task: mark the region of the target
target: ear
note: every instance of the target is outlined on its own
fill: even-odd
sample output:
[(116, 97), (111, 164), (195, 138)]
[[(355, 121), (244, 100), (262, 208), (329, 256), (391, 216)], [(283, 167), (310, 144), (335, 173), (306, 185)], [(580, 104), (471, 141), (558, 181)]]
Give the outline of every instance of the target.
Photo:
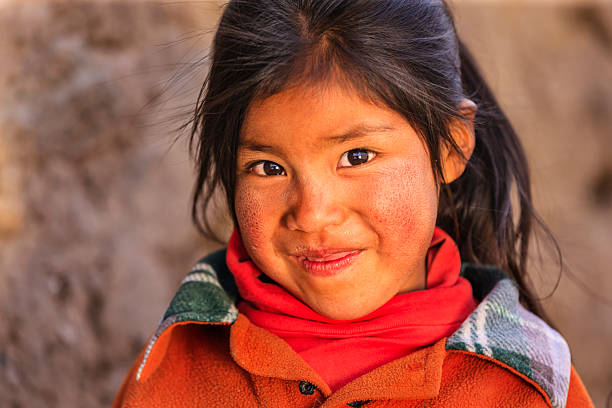
[(475, 145), (474, 124), (474, 120), (477, 110), (476, 104), (472, 101), (468, 99), (463, 99), (460, 104), (460, 111), (467, 119), (455, 118), (450, 125), (451, 136), (459, 149), (461, 154), (451, 147), (446, 145), (442, 150), (441, 160), (443, 176), (446, 183), (450, 183), (460, 177), (464, 170), (474, 150)]

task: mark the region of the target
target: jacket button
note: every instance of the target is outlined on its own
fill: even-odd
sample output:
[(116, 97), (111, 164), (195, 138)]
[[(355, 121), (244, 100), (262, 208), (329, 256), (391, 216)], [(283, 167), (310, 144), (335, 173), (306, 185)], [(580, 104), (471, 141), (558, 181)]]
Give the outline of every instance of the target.
[(311, 383), (306, 381), (301, 381), (299, 385), (299, 389), (302, 394), (306, 395), (310, 395), (314, 394), (315, 390), (315, 386)]
[(355, 401), (354, 401), (347, 403), (347, 405), (354, 408), (358, 408), (363, 406), (371, 402), (371, 400), (357, 400)]

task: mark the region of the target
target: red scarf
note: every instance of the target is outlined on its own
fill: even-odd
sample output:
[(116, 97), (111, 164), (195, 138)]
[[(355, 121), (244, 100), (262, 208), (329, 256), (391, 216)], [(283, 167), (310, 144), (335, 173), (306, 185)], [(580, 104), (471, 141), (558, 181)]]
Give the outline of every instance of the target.
[(327, 383), (333, 391), (362, 375), (386, 363), (404, 356), (452, 334), (476, 307), (470, 283), (459, 275), (460, 267), (460, 254), (452, 238), (436, 227), (427, 255), (427, 289), (403, 294), (398, 294), (377, 310), (358, 319), (341, 321), (330, 319), (317, 313), (277, 284), (265, 283), (258, 278), (262, 273), (249, 258), (238, 233), (234, 231), (229, 242), (226, 261), (230, 270), (233, 274), (242, 299), (238, 304), (239, 311), (247, 316), (252, 323), (273, 333), (285, 340)]

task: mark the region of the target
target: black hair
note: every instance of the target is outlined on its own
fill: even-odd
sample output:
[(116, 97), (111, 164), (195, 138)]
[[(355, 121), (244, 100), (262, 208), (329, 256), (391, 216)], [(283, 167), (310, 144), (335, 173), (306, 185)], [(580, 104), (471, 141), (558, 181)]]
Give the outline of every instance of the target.
[[(320, 84), (333, 80), (353, 88), (368, 100), (385, 105), (401, 114), (417, 131), (428, 147), (433, 172), (441, 187), (437, 224), (453, 237), (459, 248), (462, 261), (495, 265), (505, 269), (516, 282), (523, 302), (529, 309), (542, 316), (542, 311), (527, 282), (527, 257), (534, 224), (541, 224), (532, 206), (528, 165), (518, 137), (486, 84), (466, 46), (458, 39), (451, 14), (444, 0), (232, 0), (226, 6), (214, 39), (208, 76), (200, 92), (192, 124), (190, 144), (198, 169), (191, 214), (197, 227), (207, 235), (214, 234), (206, 210), (211, 203), (216, 189), (223, 189), (231, 213), (234, 217), (234, 195), (237, 150), (243, 121), (252, 102), (300, 84)], [(463, 175), (451, 184), (444, 184), (440, 156), (445, 146), (461, 152), (451, 136), (449, 126), (452, 121), (466, 119), (460, 105), (464, 98), (470, 98), (478, 107), (475, 119), (475, 149)]]

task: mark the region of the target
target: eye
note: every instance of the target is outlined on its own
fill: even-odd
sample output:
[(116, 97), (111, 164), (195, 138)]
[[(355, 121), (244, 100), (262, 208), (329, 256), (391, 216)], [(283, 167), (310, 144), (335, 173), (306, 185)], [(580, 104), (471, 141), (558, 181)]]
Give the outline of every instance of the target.
[(376, 155), (376, 153), (366, 149), (354, 149), (346, 152), (342, 155), (339, 161), (338, 166), (339, 168), (344, 167), (348, 167), (360, 165), (368, 162), (373, 159)]
[(276, 163), (269, 161), (262, 161), (255, 163), (249, 167), (249, 171), (259, 176), (273, 176), (286, 175), (285, 171), (282, 166), (281, 166)]

